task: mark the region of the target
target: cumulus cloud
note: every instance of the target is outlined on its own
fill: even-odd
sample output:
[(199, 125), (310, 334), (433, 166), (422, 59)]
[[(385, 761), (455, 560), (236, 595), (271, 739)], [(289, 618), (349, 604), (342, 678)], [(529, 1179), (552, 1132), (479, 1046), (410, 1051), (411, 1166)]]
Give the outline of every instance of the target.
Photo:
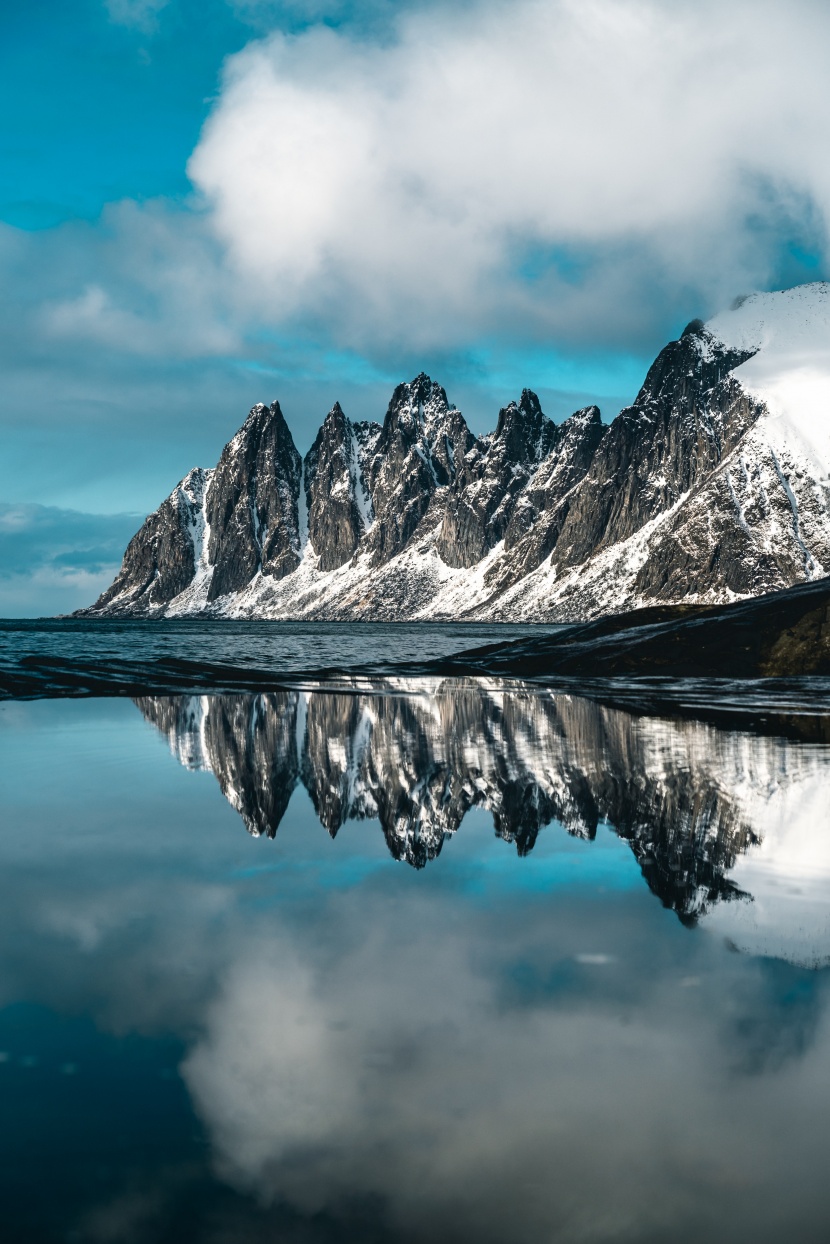
[[(491, 350), (472, 360), (468, 351), (424, 350), (415, 343), (370, 343), (362, 354), (334, 348), (329, 332), (308, 332), (290, 312), (280, 319), (250, 297), (249, 283), (230, 274), (216, 239), (209, 234), (207, 213), (157, 200), (139, 205), (128, 200), (108, 205), (97, 223), (77, 221), (33, 234), (0, 225), (0, 422), (5, 450), (0, 458), (0, 499), (35, 501), (81, 511), (153, 510), (190, 468), (213, 465), (254, 402), (280, 400), (301, 453), (308, 449), (326, 413), (338, 399), (351, 417), (381, 419), (394, 385), (424, 368), (440, 379), (478, 432), (492, 429), (498, 409), (528, 384), (537, 389), (550, 414), (560, 417), (599, 397), (613, 413), (636, 391), (647, 361), (626, 369), (621, 385), (618, 366), (597, 369), (567, 366), (548, 352)], [(52, 612), (38, 588), (38, 611)]]
[(320, 26), (296, 36), (278, 34), (252, 44), (228, 62), (223, 91), (189, 164), (190, 175), (212, 208), (214, 226), (260, 306), (277, 319), (301, 316), (327, 325), (340, 341), (360, 346), (378, 338), (459, 345), (479, 335), (528, 334), (585, 340), (588, 333), (628, 339), (682, 290), (706, 312), (742, 289), (765, 284), (774, 276), (787, 242), (824, 252), (830, 203), (825, 138), (830, 120), (824, 48), (830, 35), (830, 12), (812, 3), (667, 4), (661, 0), (522, 0), (404, 16), (392, 43), (375, 44)]
[(247, 337), (244, 308), (236, 307), (214, 242), (206, 235), (200, 214), (158, 201), (138, 205), (127, 201), (108, 206), (97, 223), (76, 221), (32, 234), (0, 225), (0, 323), (0, 414), (4, 451), (0, 461), (0, 499), (35, 501), (81, 511), (150, 510), (193, 465), (212, 465), (253, 402), (277, 397), (278, 383), (272, 372), (261, 375), (254, 366), (268, 361), (268, 342)]

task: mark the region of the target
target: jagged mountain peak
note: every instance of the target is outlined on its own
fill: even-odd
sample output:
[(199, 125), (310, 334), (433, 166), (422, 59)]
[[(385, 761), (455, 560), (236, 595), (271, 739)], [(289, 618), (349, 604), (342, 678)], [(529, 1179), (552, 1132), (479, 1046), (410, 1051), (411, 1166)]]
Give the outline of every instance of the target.
[(351, 425), (339, 402), (336, 401), (326, 415), (318, 431), (314, 443), (315, 447), (324, 439), (333, 436), (340, 439), (348, 436)]
[(335, 402), (302, 465), (278, 402), (256, 405), (224, 450), (215, 471), (188, 475), (131, 540), (118, 578), (90, 613), (192, 613), (394, 619), (416, 617), (571, 620), (659, 601), (722, 601), (811, 579), (830, 571), (830, 287), (816, 284), (748, 297), (706, 323), (694, 321), (656, 357), (634, 402), (605, 426), (597, 406), (587, 406), (555, 426), (530, 388), (500, 411), (494, 432), (476, 438), (441, 386), (423, 372), (396, 387), (382, 423), (352, 423)]
[(395, 389), (391, 398), (384, 423), (384, 428), (394, 424), (404, 424), (411, 435), (417, 435), (421, 429), (428, 428), (454, 408), (450, 406), (445, 389), (422, 371), (412, 381), (399, 384)]
[(512, 401), (499, 411), (496, 429), (489, 441), (488, 450), (490, 454), (502, 455), (513, 464), (524, 464), (540, 461), (548, 455), (556, 442), (557, 436), (557, 427), (543, 412), (537, 395), (528, 389), (523, 389), (519, 402)]
[(648, 371), (643, 384), (632, 405), (621, 412), (619, 419), (624, 423), (647, 424), (657, 421), (664, 424), (678, 412), (695, 413), (705, 408), (704, 396), (729, 378), (733, 370), (751, 356), (752, 350), (731, 347), (718, 340), (701, 321), (691, 321), (678, 339), (667, 344), (660, 352)]
[(564, 421), (560, 426), (562, 433), (591, 425), (603, 426), (600, 407), (593, 404), (576, 411)]
[(228, 444), (234, 444), (240, 436), (249, 435), (257, 429), (261, 429), (273, 422), (280, 426), (284, 426), (290, 437), (290, 434), (279, 401), (275, 399), (270, 403), (255, 403), (251, 408), (247, 417), (239, 430)]
[(337, 569), (353, 557), (362, 538), (372, 525), (374, 517), (372, 499), (367, 480), (368, 461), (376, 439), (367, 425), (352, 425), (336, 401), (325, 419), (305, 459), (303, 470), (309, 543), (317, 559), (317, 568), (325, 572)]
[(246, 588), (257, 573), (279, 579), (292, 572), (299, 563), (300, 541), (298, 508), (302, 463), (278, 401), (265, 405), (254, 406), (241, 429), (223, 450), (205, 498), (205, 522), (208, 535), (208, 561), (212, 569), (207, 589), (207, 602)]
[(202, 571), (205, 528), (204, 509), (206, 496), (214, 471), (195, 467), (178, 483), (156, 511), (150, 515), (128, 545), (118, 575), (96, 604), (98, 612), (151, 613), (163, 610), (168, 602), (185, 592)]
[(180, 482), (171, 494), (171, 498), (179, 491), (187, 496), (191, 502), (201, 505), (207, 485), (214, 473), (213, 469), (208, 469), (194, 466)]
[(224, 469), (241, 455), (246, 458), (259, 453), (261, 449), (280, 444), (287, 446), (296, 453), (292, 434), (284, 417), (279, 401), (275, 399), (270, 403), (257, 403), (253, 405), (243, 423), (222, 449), (216, 470)]

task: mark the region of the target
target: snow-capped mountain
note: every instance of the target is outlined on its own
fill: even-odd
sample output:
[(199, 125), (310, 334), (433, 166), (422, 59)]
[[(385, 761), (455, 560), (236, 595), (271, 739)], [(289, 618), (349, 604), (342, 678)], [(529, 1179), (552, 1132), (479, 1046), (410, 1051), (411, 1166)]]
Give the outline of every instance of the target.
[(527, 856), (543, 828), (552, 824), (589, 841), (604, 822), (628, 843), (651, 890), (686, 923), (717, 915), (717, 928), (743, 946), (809, 963), (830, 961), (830, 839), (815, 830), (823, 822), (828, 750), (779, 737), (720, 729), (699, 721), (644, 717), (584, 699), (513, 682), (450, 680), (387, 680), (372, 686), (345, 681), (338, 689), (283, 690), (256, 695), (146, 697), (135, 701), (145, 717), (167, 736), (172, 752), (184, 766), (214, 773), (223, 792), (253, 835), (275, 836), (297, 784), (304, 785), (322, 824), (333, 838), (348, 820), (378, 820), (392, 856), (420, 868), (435, 859), (474, 806), (491, 813), (496, 836)]
[(278, 404), (255, 407), (211, 471), (192, 470), (132, 539), (116, 580), (87, 615), (177, 616), (201, 611), (220, 616), (367, 619), (467, 618), (503, 620), (573, 620), (659, 601), (726, 602), (830, 574), (830, 285), (817, 283), (775, 293), (751, 295), (705, 324), (695, 320), (658, 355), (633, 405), (604, 426), (594, 405), (555, 425), (529, 390), (499, 413), (495, 432), (477, 439), (441, 387), (423, 374), (395, 389), (383, 423), (351, 423), (337, 403), (327, 416), (303, 463)]

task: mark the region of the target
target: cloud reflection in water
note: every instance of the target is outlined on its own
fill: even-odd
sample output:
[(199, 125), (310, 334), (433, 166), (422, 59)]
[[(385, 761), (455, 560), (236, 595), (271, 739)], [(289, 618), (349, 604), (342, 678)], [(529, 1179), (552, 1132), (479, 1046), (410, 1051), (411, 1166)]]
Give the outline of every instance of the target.
[[(525, 687), (435, 684), (416, 694), (391, 686), (200, 700), (145, 699), (140, 707), (190, 768), (210, 770), (259, 842), (245, 838), (209, 774), (186, 773), (166, 757), (164, 743), (126, 703), (47, 703), (11, 707), (3, 773), (10, 821), (1, 837), (2, 1002), (27, 997), (53, 1013), (88, 1015), (100, 1032), (179, 1042), (183, 1082), (207, 1141), (195, 1185), (187, 1165), (160, 1213), (193, 1222), (221, 1188), (237, 1197), (195, 1237), (207, 1240), (505, 1241), (712, 1240), (822, 1239), (830, 1206), (823, 1167), (830, 1089), (829, 973), (812, 967), (827, 961), (826, 817), (821, 805), (830, 747), (722, 730), (694, 721), (660, 721)], [(104, 1197), (88, 1216), (101, 1239), (152, 1239), (155, 1228), (102, 1231), (115, 1212)], [(60, 1083), (89, 1084), (94, 1070), (83, 1050), (71, 1056), (81, 1071)], [(147, 1188), (168, 1187), (148, 1143)], [(94, 1138), (109, 1162), (114, 1137)]]

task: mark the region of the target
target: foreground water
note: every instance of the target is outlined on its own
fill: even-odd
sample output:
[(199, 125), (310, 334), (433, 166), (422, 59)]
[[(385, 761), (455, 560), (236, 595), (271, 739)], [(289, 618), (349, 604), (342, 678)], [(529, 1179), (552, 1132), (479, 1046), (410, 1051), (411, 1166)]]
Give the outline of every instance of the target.
[(511, 1241), (824, 1241), (830, 1210), (824, 1145), (830, 1114), (830, 828), (827, 807), (830, 747), (799, 727), (767, 733), (636, 714), (518, 684), (445, 681), (280, 691), (268, 694), (0, 703), (0, 1105), (0, 1191), (4, 1241)]
[(274, 675), (339, 667), (361, 669), (370, 664), (437, 659), (472, 647), (561, 631), (558, 625), (450, 623), (326, 623), (177, 619), (151, 621), (69, 619), (0, 619), (0, 699), (7, 685), (15, 696), (73, 692), (72, 679), (78, 679), (77, 693), (95, 692), (96, 677), (112, 673), (123, 684), (133, 679), (143, 684), (153, 671), (165, 671), (168, 682), (173, 672), (186, 669), (185, 685), (197, 680), (215, 686), (218, 670), (232, 670), (237, 677), (248, 671)]

